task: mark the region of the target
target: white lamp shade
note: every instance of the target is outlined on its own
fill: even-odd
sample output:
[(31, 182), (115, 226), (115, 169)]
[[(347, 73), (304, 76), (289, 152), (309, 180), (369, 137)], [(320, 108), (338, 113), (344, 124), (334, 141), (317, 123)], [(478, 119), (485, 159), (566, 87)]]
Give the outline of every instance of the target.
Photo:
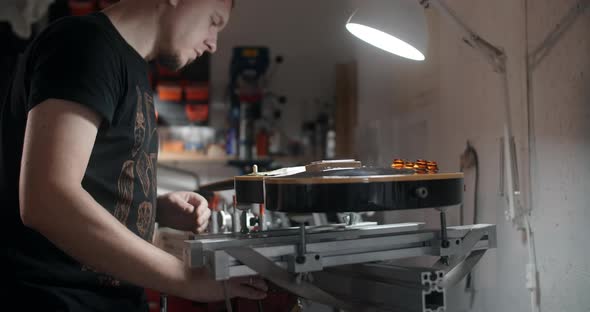
[(424, 60), (428, 45), (428, 36), (426, 20), (423, 7), (419, 4), (418, 0), (387, 0), (381, 4), (374, 1), (367, 1), (364, 6), (356, 10), (349, 19), (346, 26), (349, 32), (366, 42), (385, 51), (410, 59), (420, 61)]

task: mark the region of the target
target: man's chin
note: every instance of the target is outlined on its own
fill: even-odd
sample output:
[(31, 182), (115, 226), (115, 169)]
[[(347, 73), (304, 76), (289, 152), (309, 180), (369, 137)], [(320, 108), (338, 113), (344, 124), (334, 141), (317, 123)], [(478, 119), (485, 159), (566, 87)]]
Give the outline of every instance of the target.
[(174, 71), (179, 71), (188, 64), (183, 64), (179, 56), (173, 55), (162, 55), (157, 58), (158, 65), (159, 64), (169, 70)]

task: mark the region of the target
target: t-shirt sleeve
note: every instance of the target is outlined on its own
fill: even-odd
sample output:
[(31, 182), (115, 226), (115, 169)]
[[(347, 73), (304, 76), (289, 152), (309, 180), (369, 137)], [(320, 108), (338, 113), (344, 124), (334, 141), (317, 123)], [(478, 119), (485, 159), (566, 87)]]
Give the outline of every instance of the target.
[(123, 89), (121, 60), (111, 48), (111, 44), (99, 26), (91, 23), (78, 21), (77, 23), (67, 21), (55, 26), (37, 40), (30, 54), (29, 65), (30, 90), (27, 111), (46, 100), (51, 99), (57, 99), (75, 102), (85, 106), (93, 110), (103, 117), (105, 121), (111, 124)]

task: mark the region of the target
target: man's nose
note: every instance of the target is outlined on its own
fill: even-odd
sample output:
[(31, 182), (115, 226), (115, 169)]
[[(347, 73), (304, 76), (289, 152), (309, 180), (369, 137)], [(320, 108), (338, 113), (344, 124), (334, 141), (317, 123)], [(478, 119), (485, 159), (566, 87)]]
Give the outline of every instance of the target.
[(215, 53), (217, 49), (217, 45), (216, 42), (208, 41), (206, 41), (206, 44), (209, 52), (213, 54), (214, 53)]
[(215, 53), (217, 49), (217, 32), (213, 32), (210, 36), (205, 42), (206, 46), (207, 46), (210, 53)]

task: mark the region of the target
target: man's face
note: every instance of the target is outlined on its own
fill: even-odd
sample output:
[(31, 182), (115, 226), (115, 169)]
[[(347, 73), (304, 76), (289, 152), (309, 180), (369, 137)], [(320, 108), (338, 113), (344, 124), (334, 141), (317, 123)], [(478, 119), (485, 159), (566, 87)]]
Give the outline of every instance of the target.
[(168, 0), (167, 2), (171, 4), (166, 9), (162, 18), (162, 25), (160, 30), (159, 43), (157, 58), (161, 65), (165, 66), (173, 70), (178, 70), (192, 62), (202, 55), (207, 52), (214, 53), (217, 48), (217, 38), (218, 34), (225, 26), (229, 20), (233, 0)]

